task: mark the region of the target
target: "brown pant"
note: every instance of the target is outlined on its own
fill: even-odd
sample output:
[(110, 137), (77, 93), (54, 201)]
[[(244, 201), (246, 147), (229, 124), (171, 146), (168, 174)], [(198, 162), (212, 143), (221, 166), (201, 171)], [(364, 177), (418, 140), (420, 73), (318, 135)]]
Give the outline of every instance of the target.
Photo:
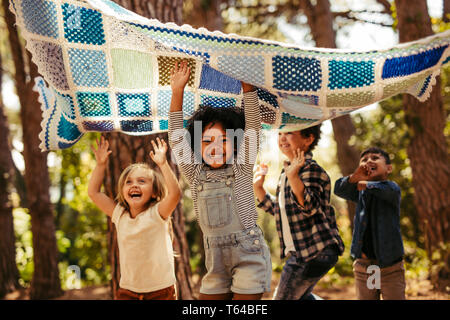
[(176, 300), (175, 290), (174, 285), (170, 287), (166, 288), (152, 292), (142, 293), (138, 293), (125, 289), (121, 288), (117, 289), (116, 300)]
[(398, 262), (391, 266), (384, 268), (379, 268), (379, 279), (378, 283), (380, 288), (376, 288), (377, 281), (374, 278), (378, 276), (374, 270), (366, 270), (370, 266), (377, 266), (377, 261), (368, 259), (360, 258), (362, 259), (356, 259), (353, 264), (353, 268), (355, 279), (356, 291), (357, 299), (362, 300), (380, 300), (380, 295), (382, 295), (383, 300), (405, 300), (405, 290), (406, 286), (405, 279), (405, 271), (403, 261)]

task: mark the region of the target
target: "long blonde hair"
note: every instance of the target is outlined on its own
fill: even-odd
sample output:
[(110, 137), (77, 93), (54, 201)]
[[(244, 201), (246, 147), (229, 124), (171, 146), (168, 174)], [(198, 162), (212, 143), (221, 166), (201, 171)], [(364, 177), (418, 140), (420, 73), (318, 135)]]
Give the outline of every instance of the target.
[(133, 170), (140, 168), (144, 169), (148, 174), (150, 180), (151, 178), (153, 195), (152, 196), (148, 203), (147, 209), (151, 207), (160, 201), (166, 196), (167, 192), (163, 182), (164, 181), (162, 175), (158, 172), (154, 170), (146, 163), (136, 163), (130, 165), (124, 169), (119, 178), (117, 188), (117, 192), (116, 201), (128, 211), (130, 210), (128, 203), (127, 203), (123, 194), (123, 187), (128, 177)]

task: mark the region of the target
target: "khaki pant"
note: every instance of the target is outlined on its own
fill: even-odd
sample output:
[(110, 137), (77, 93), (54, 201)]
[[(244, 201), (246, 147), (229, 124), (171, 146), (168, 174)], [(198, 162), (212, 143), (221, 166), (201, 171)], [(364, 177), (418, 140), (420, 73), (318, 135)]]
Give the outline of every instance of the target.
[(380, 300), (380, 296), (382, 295), (383, 300), (405, 300), (405, 290), (406, 286), (405, 279), (405, 271), (403, 261), (398, 262), (391, 266), (384, 268), (379, 268), (378, 274), (380, 279), (378, 280), (379, 288), (373, 287), (377, 282), (374, 277), (377, 277), (376, 267), (372, 267), (372, 270), (366, 270), (370, 266), (377, 266), (377, 261), (368, 259), (360, 258), (362, 259), (356, 259), (353, 264), (353, 269), (355, 278), (355, 282), (357, 299), (362, 300)]
[(117, 291), (117, 295), (116, 300), (176, 300), (175, 289), (176, 287), (172, 286), (167, 288), (159, 290), (153, 292), (143, 293), (137, 293), (126, 289), (120, 288)]

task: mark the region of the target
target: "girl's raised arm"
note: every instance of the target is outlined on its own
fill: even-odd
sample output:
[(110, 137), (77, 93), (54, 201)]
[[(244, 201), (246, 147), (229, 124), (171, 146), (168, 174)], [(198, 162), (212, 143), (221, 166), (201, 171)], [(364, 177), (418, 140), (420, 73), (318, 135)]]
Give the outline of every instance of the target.
[(173, 171), (167, 161), (166, 157), (166, 153), (168, 149), (166, 142), (162, 140), (157, 137), (157, 143), (153, 140), (151, 141), (154, 150), (150, 152), (150, 156), (155, 163), (157, 164), (161, 171), (167, 187), (168, 194), (159, 202), (158, 208), (160, 216), (165, 220), (172, 214), (181, 198), (181, 190), (177, 179)]
[(112, 217), (112, 214), (116, 205), (115, 201), (111, 198), (101, 191), (102, 184), (105, 174), (108, 158), (112, 151), (108, 150), (109, 144), (107, 140), (106, 141), (102, 135), (100, 142), (97, 139), (97, 150), (92, 145), (91, 148), (95, 156), (97, 163), (95, 168), (92, 173), (89, 183), (88, 188), (88, 195), (91, 199), (97, 206), (102, 211), (110, 217)]

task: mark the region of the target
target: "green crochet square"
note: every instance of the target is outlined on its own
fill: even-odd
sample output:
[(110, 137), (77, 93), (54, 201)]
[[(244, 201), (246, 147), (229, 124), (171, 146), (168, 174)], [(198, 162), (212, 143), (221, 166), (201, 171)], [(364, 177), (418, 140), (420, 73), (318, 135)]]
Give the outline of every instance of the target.
[(375, 94), (375, 92), (371, 91), (366, 91), (362, 92), (353, 92), (349, 93), (331, 94), (327, 95), (327, 107), (336, 108), (356, 107), (357, 106), (367, 105), (373, 102)]
[(150, 88), (152, 85), (152, 56), (148, 54), (136, 51), (121, 49), (111, 49), (112, 66), (114, 74), (114, 83), (118, 88), (133, 89)]
[(187, 86), (193, 87), (195, 78), (195, 59), (185, 59), (177, 57), (163, 56), (158, 56), (157, 61), (158, 59), (159, 81), (159, 85), (162, 86), (170, 85), (171, 71), (175, 64), (181, 62), (182, 60), (186, 60), (190, 69), (190, 75)]

